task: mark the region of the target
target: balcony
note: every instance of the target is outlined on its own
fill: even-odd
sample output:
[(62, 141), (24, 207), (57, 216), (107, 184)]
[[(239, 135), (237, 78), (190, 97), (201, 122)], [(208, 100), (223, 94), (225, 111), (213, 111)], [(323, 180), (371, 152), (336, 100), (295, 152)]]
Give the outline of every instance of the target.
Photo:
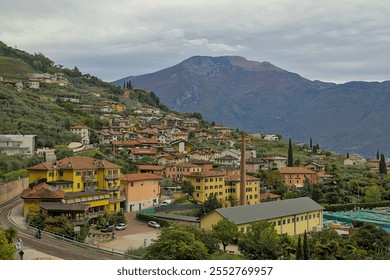
[(94, 175), (83, 175), (82, 178), (84, 181), (92, 181), (96, 180), (96, 176)]
[(110, 175), (112, 174), (104, 176), (104, 179), (109, 180), (115, 180), (119, 179), (119, 175), (117, 174)]

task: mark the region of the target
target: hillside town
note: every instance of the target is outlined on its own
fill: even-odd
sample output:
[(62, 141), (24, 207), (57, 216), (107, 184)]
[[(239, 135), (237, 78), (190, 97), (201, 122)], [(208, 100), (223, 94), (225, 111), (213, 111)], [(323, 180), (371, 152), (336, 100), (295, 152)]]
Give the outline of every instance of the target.
[[(178, 226), (178, 231), (188, 231), (180, 226), (190, 226), (214, 237), (214, 245), (202, 244), (209, 250), (197, 258), (204, 259), (214, 254), (227, 253), (227, 246), (237, 246), (228, 253), (245, 258), (293, 259), (328, 258), (370, 258), (374, 253), (336, 251), (332, 249), (320, 251), (317, 247), (304, 258), (299, 252), (300, 237), (310, 238), (311, 242), (323, 235), (330, 242), (335, 238), (354, 240), (363, 222), (387, 231), (390, 227), (388, 210), (390, 193), (387, 183), (388, 162), (378, 150), (376, 158), (367, 158), (354, 154), (341, 155), (321, 149), (318, 144), (286, 140), (279, 134), (249, 133), (203, 120), (202, 115), (177, 113), (163, 106), (153, 106), (140, 100), (152, 100), (156, 105), (161, 105), (155, 94), (146, 92), (127, 84), (120, 88), (110, 86), (108, 95), (104, 90), (96, 91), (96, 84), (103, 83), (70, 69), (68, 74), (76, 75), (77, 80), (58, 71), (56, 75), (47, 73), (31, 75), (23, 81), (0, 79), (4, 92), (14, 96), (31, 96), (78, 114), (76, 118), (67, 118), (63, 126), (57, 127), (57, 134), (65, 133), (69, 140), (65, 145), (42, 146), (53, 141), (42, 141), (42, 131), (35, 130), (36, 134), (0, 134), (0, 150), (6, 164), (11, 158), (31, 162), (26, 168), (1, 174), (2, 202), (19, 195), (22, 201), (22, 217), (33, 231), (38, 230), (40, 237), (54, 228), (70, 238), (93, 244), (115, 239), (115, 231), (125, 230), (129, 215), (135, 213), (132, 217), (168, 235)], [(266, 256), (261, 252), (252, 253), (258, 246), (250, 245), (252, 236), (258, 229), (260, 234), (269, 230), (275, 235), (274, 246), (290, 246), (290, 251), (281, 248)], [(144, 258), (173, 258), (153, 249), (158, 240), (147, 248)], [(355, 214), (363, 215), (360, 208), (374, 209), (375, 215), (356, 218)], [(232, 235), (225, 239), (219, 235), (228, 229), (224, 227), (233, 228)], [(77, 93), (72, 81), (84, 86), (82, 93)], [(385, 242), (379, 250), (383, 256), (388, 256)], [(93, 83), (92, 91), (82, 83)], [(77, 233), (66, 231), (70, 227), (77, 228)]]

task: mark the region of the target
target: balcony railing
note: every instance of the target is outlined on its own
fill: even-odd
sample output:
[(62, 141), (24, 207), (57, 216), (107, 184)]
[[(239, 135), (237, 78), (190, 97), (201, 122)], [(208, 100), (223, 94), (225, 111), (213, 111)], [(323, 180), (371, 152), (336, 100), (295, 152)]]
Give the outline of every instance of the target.
[(96, 180), (96, 176), (94, 175), (83, 175), (82, 178), (83, 180), (88, 181), (92, 180)]
[(119, 175), (117, 174), (110, 175), (112, 174), (104, 176), (104, 179), (109, 180), (114, 180), (119, 179)]

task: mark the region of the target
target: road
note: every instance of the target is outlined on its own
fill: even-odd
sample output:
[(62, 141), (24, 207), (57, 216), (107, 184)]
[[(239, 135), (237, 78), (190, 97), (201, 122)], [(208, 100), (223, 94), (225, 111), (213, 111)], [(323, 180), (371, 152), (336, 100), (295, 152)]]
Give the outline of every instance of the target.
[(18, 235), (17, 239), (21, 238), (25, 246), (35, 250), (52, 256), (59, 259), (68, 260), (123, 260), (124, 258), (115, 254), (111, 254), (91, 249), (83, 248), (61, 240), (42, 235), (42, 239), (35, 238), (34, 233), (27, 230), (19, 225), (12, 222), (9, 217), (13, 208), (22, 203), (22, 199), (19, 196), (6, 202), (0, 204), (0, 229), (5, 229), (11, 227), (18, 229)]

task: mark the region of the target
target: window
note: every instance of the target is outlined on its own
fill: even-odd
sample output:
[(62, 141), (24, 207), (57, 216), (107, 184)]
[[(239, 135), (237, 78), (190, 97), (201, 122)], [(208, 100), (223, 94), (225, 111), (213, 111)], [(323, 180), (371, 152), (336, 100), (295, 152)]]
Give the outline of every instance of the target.
[(213, 186), (210, 186), (210, 190), (214, 189), (213, 188)]
[(317, 218), (321, 217), (320, 216), (319, 212), (318, 214), (317, 212)]
[(276, 226), (276, 221), (273, 221), (273, 226)]
[(311, 213), (309, 216), (309, 219), (311, 219)]
[(288, 224), (290, 224), (290, 218), (288, 218), (287, 221)]
[(284, 218), (283, 220), (283, 225), (287, 224), (286, 223), (286, 220)]
[(206, 177), (205, 182), (208, 182), (210, 180), (207, 178)]
[(279, 227), (281, 225), (281, 221), (279, 219), (278, 224)]
[(201, 181), (200, 178), (196, 178), (196, 182), (200, 182)]
[(199, 193), (197, 193), (196, 196), (199, 197)]
[(200, 186), (196, 186), (195, 188), (196, 190), (200, 190)]
[(292, 218), (292, 223), (295, 223), (295, 218)]
[(210, 182), (213, 182), (213, 178), (210, 178)]
[(79, 171), (77, 171), (76, 174), (76, 176), (81, 176), (81, 172)]

